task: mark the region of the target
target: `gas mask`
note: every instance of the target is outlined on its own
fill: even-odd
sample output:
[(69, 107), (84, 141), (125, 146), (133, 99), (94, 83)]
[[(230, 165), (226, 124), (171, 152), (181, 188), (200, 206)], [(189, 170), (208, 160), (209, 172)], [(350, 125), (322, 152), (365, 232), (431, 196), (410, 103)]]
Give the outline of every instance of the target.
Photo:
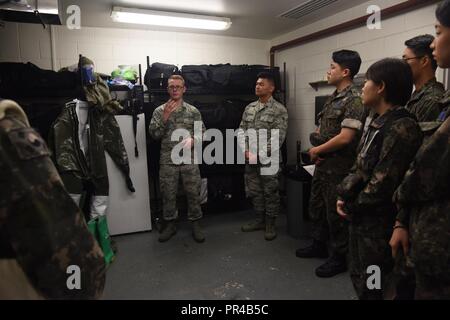
[(93, 64), (88, 64), (81, 67), (81, 71), (82, 83), (85, 85), (91, 85), (96, 83), (95, 77), (94, 66)]

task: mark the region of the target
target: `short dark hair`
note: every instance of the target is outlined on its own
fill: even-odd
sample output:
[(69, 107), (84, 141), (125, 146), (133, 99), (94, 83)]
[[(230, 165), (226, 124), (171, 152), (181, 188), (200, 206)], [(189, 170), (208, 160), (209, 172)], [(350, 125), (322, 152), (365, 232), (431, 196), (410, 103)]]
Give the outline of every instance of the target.
[(412, 38), (406, 41), (405, 42), (405, 46), (406, 46), (411, 50), (415, 53), (414, 54), (418, 57), (428, 56), (431, 60), (433, 70), (436, 70), (438, 66), (436, 61), (434, 58), (432, 53), (433, 51), (430, 47), (430, 46), (434, 40), (434, 36), (433, 36), (429, 34), (424, 34), (426, 35), (420, 35)]
[(332, 56), (332, 60), (336, 63), (340, 65), (342, 68), (351, 70), (350, 71), (350, 78), (352, 79), (358, 74), (362, 62), (359, 53), (355, 51), (349, 50), (341, 50), (339, 51), (333, 52)]
[(271, 83), (275, 88), (276, 90), (276, 84), (274, 75), (270, 72), (262, 72), (257, 75), (257, 79), (265, 79)]
[(377, 84), (385, 83), (385, 98), (386, 102), (396, 105), (404, 106), (410, 99), (413, 88), (413, 80), (412, 71), (409, 65), (401, 59), (391, 58), (386, 58), (372, 64), (367, 71), (366, 76), (366, 80), (371, 80)]
[(443, 0), (438, 6), (435, 12), (436, 17), (439, 22), (444, 26), (446, 27), (450, 27), (450, 0)]

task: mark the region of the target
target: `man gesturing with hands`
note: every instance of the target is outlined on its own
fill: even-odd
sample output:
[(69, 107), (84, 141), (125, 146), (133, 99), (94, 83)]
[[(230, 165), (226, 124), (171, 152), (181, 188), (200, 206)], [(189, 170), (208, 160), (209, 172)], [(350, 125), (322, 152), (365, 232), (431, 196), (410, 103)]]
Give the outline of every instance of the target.
[[(167, 103), (156, 108), (153, 114), (149, 128), (150, 135), (157, 140), (161, 140), (160, 165), (160, 187), (162, 196), (163, 208), (163, 217), (166, 224), (161, 233), (159, 239), (160, 242), (167, 242), (176, 232), (175, 220), (179, 217), (176, 205), (177, 193), (179, 180), (181, 179), (183, 188), (187, 198), (188, 206), (188, 218), (192, 223), (194, 240), (200, 243), (205, 241), (205, 237), (198, 221), (202, 218), (202, 213), (200, 205), (200, 199), (201, 179), (198, 165), (194, 163), (193, 156), (189, 156), (188, 162), (184, 156), (182, 162), (172, 158), (178, 154), (176, 153), (172, 154), (174, 149), (180, 145), (180, 141), (172, 141), (172, 136), (175, 130), (183, 129), (179, 132), (186, 132), (190, 133), (182, 138), (181, 144), (183, 151), (191, 151), (187, 154), (193, 155), (192, 149), (195, 143), (201, 143), (201, 136), (205, 130), (200, 113), (195, 107), (183, 101), (183, 96), (186, 90), (184, 79), (178, 75), (174, 75), (169, 78), (168, 85), (168, 91), (170, 98)], [(200, 123), (202, 129), (199, 136), (194, 135), (194, 123)]]

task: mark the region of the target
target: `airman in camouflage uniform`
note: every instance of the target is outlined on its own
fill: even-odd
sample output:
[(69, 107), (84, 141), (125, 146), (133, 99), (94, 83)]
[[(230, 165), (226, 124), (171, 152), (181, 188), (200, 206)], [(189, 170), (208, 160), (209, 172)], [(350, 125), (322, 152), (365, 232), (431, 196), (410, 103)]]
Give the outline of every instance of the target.
[(312, 183), (309, 211), (312, 222), (312, 235), (313, 241), (311, 245), (306, 247), (297, 249), (296, 256), (302, 258), (310, 258), (314, 257), (323, 258), (328, 257), (327, 241), (329, 243), (331, 254), (327, 260), (314, 271), (318, 277), (331, 277), (347, 270), (348, 228), (347, 222), (339, 218), (336, 212), (336, 187), (348, 173), (356, 157), (356, 150), (366, 114), (365, 109), (361, 101), (360, 92), (353, 83), (353, 78), (359, 71), (361, 64), (361, 59), (357, 51), (341, 50), (333, 53), (332, 61), (328, 74), (328, 83), (336, 87), (335, 91), (324, 105), (322, 112), (318, 115), (320, 123), (319, 128), (309, 136), (312, 147), (309, 151), (311, 159), (316, 165)]
[[(337, 211), (341, 217), (350, 220), (349, 248), (350, 256), (350, 275), (357, 294), (360, 299), (382, 299), (386, 289), (386, 277), (392, 270), (393, 262), (389, 246), (389, 241), (397, 212), (396, 208), (392, 200), (392, 196), (402, 179), (422, 141), (422, 133), (414, 116), (403, 107), (397, 106), (408, 101), (412, 87), (412, 74), (408, 65), (399, 59), (384, 59), (372, 65), (368, 70), (362, 96), (365, 105), (371, 106), (372, 110), (371, 114), (366, 120), (366, 125), (358, 149), (358, 156), (349, 174), (337, 188), (338, 197)], [(381, 279), (380, 287), (372, 288), (366, 283), (370, 273), (369, 266), (375, 266), (379, 268)]]
[[(441, 112), (442, 104), (440, 103), (443, 93), (443, 85), (434, 78), (427, 83), (419, 92), (414, 92), (413, 97), (406, 106), (409, 111), (417, 117), (420, 122), (419, 124), (424, 135), (424, 142), (429, 139), (443, 121), (435, 121), (438, 119)], [(415, 290), (415, 274), (410, 262), (406, 261), (407, 257), (401, 251), (395, 258), (394, 276), (392, 278), (392, 296), (396, 299), (409, 300), (414, 298)]]
[[(0, 187), (2, 191), (0, 197), (0, 299), (99, 299), (103, 291), (105, 279), (105, 265), (102, 251), (87, 227), (83, 215), (65, 189), (59, 175), (50, 159), (46, 144), (36, 131), (29, 127), (28, 120), (23, 111), (15, 102), (4, 100), (0, 104)], [(70, 275), (67, 268), (72, 265), (78, 266), (80, 270), (81, 289), (68, 290), (67, 282)]]
[(356, 149), (366, 114), (366, 110), (361, 101), (359, 89), (353, 83), (353, 78), (359, 71), (361, 60), (357, 52), (349, 50), (342, 50), (333, 53), (333, 59), (328, 74), (329, 83), (335, 86), (336, 90), (327, 101), (318, 117), (321, 124), (316, 131), (310, 135), (310, 141), (313, 147), (309, 151), (312, 161), (317, 163), (313, 178), (310, 200), (309, 211), (312, 222), (312, 235), (313, 241), (310, 246), (296, 250), (296, 256), (303, 258), (317, 257), (322, 258), (328, 257), (327, 242), (329, 245), (331, 253), (328, 259), (314, 271), (318, 277), (331, 277), (347, 270), (348, 228), (347, 222), (339, 218), (336, 212), (336, 187), (348, 173), (356, 157)]
[(414, 119), (404, 108), (395, 107), (385, 114), (374, 119), (367, 118), (371, 123), (361, 140), (358, 157), (350, 173), (337, 188), (339, 197), (345, 201), (346, 213), (351, 217), (350, 234), (350, 269), (352, 281), (360, 299), (381, 298), (382, 290), (369, 291), (366, 285), (367, 273), (367, 266), (376, 265), (380, 267), (383, 275), (387, 274), (392, 267), (388, 243), (394, 223), (396, 210), (391, 200), (392, 195), (399, 184), (422, 140), (421, 131)]
[[(397, 217), (396, 226), (391, 239), (392, 254), (396, 257), (397, 267), (408, 270), (412, 269), (412, 277), (415, 281), (412, 294), (409, 292), (408, 298), (425, 299), (450, 299), (450, 194), (450, 91), (446, 91), (439, 103), (441, 112), (437, 121), (420, 124), (425, 135), (424, 141), (415, 158), (393, 198), (399, 210)], [(438, 66), (445, 68), (450, 68), (450, 0), (441, 1), (436, 10), (436, 37), (430, 47)], [(406, 268), (404, 261), (406, 255)]]
[[(409, 230), (410, 248), (407, 253), (406, 266), (414, 270), (416, 284), (415, 295), (416, 299), (450, 299), (450, 198), (448, 193), (450, 186), (450, 112), (446, 114), (447, 119), (441, 124), (437, 122), (434, 134), (427, 138), (418, 152), (402, 183), (397, 190), (394, 196), (394, 200), (401, 209), (396, 220)], [(448, 92), (442, 101), (442, 106), (450, 107), (450, 92)]]
[[(314, 175), (312, 185), (310, 205), (310, 212), (313, 223), (313, 239), (325, 243), (330, 239), (331, 250), (337, 254), (346, 255), (348, 243), (348, 226), (346, 222), (337, 215), (335, 210), (336, 196), (336, 187), (348, 173), (355, 159), (357, 143), (358, 139), (354, 139), (353, 142), (344, 148), (332, 154), (326, 155), (323, 163), (317, 166)], [(335, 91), (325, 105), (323, 111), (318, 115), (320, 119), (320, 124), (319, 133), (312, 133), (310, 138), (312, 146), (318, 146), (328, 141), (339, 133), (342, 127), (361, 131), (364, 114), (364, 108), (361, 101), (359, 90), (354, 86), (350, 86), (341, 92)]]
[[(156, 140), (161, 140), (160, 163), (160, 172), (159, 172), (163, 206), (163, 218), (167, 223), (159, 238), (160, 243), (168, 240), (176, 233), (175, 220), (178, 216), (176, 204), (178, 185), (181, 177), (183, 185), (183, 189), (186, 195), (188, 204), (188, 219), (192, 222), (194, 239), (198, 242), (203, 242), (205, 238), (199, 224), (202, 214), (200, 203), (201, 179), (198, 164), (193, 163), (196, 155), (192, 148), (196, 144), (201, 146), (202, 136), (205, 129), (200, 112), (193, 106), (183, 101), (182, 97), (185, 90), (184, 81), (180, 76), (175, 76), (169, 79), (169, 93), (172, 97), (169, 102), (156, 108), (153, 114), (149, 127), (150, 135)], [(174, 163), (172, 156), (172, 152), (177, 145), (179, 145), (183, 138), (177, 141), (172, 141), (171, 139), (173, 132), (178, 129), (182, 129), (187, 130), (188, 136), (184, 138), (184, 141), (190, 140), (189, 145), (183, 151), (191, 149), (191, 155), (186, 163)], [(199, 128), (198, 133), (194, 131), (195, 122)], [(169, 116), (164, 120), (165, 113)]]
[[(252, 200), (253, 206), (256, 213), (256, 221), (248, 223), (242, 227), (242, 231), (247, 232), (265, 229), (265, 239), (270, 241), (276, 238), (275, 220), (279, 213), (280, 207), (279, 184), (278, 175), (279, 171), (280, 153), (280, 149), (285, 139), (288, 125), (288, 114), (286, 108), (271, 96), (275, 88), (273, 78), (270, 74), (260, 74), (256, 86), (256, 93), (261, 99), (248, 105), (244, 111), (238, 132), (238, 140), (248, 162), (245, 169), (245, 177), (247, 194)], [(244, 137), (246, 133), (251, 133), (250, 129), (255, 130), (256, 135), (255, 140), (256, 146), (250, 146), (251, 139), (248, 140)], [(275, 172), (263, 172), (274, 163), (267, 163), (267, 157), (271, 157), (273, 161), (277, 162)], [(276, 137), (271, 130), (278, 130), (278, 149), (271, 145)], [(267, 142), (260, 140), (264, 138), (260, 132), (267, 132)], [(254, 157), (252, 161), (249, 157)], [(268, 150), (261, 150), (265, 148)]]
[(430, 46), (434, 39), (432, 35), (426, 34), (417, 36), (405, 41), (405, 47), (403, 54), (403, 60), (407, 62), (412, 71), (415, 90), (411, 98), (405, 107), (410, 112), (415, 116), (419, 122), (435, 121), (438, 117), (441, 111), (438, 103), (445, 91), (443, 85), (437, 81), (435, 75), (437, 67), (437, 63), (433, 56)]
[(421, 122), (435, 121), (438, 117), (441, 112), (439, 101), (444, 93), (445, 92), (444, 87), (441, 82), (437, 82), (436, 78), (433, 78), (426, 83), (420, 90), (414, 92), (410, 100), (405, 107), (410, 112), (415, 115), (418, 121)]

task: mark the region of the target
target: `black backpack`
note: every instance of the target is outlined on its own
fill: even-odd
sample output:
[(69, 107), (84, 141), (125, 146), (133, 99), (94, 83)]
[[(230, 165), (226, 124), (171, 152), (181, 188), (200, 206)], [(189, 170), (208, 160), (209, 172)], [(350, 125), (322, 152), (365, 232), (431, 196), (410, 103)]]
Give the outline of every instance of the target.
[(179, 70), (177, 66), (169, 64), (157, 63), (153, 63), (150, 68), (147, 69), (144, 79), (144, 82), (148, 89), (166, 89), (167, 87), (169, 77), (176, 74), (179, 74)]

